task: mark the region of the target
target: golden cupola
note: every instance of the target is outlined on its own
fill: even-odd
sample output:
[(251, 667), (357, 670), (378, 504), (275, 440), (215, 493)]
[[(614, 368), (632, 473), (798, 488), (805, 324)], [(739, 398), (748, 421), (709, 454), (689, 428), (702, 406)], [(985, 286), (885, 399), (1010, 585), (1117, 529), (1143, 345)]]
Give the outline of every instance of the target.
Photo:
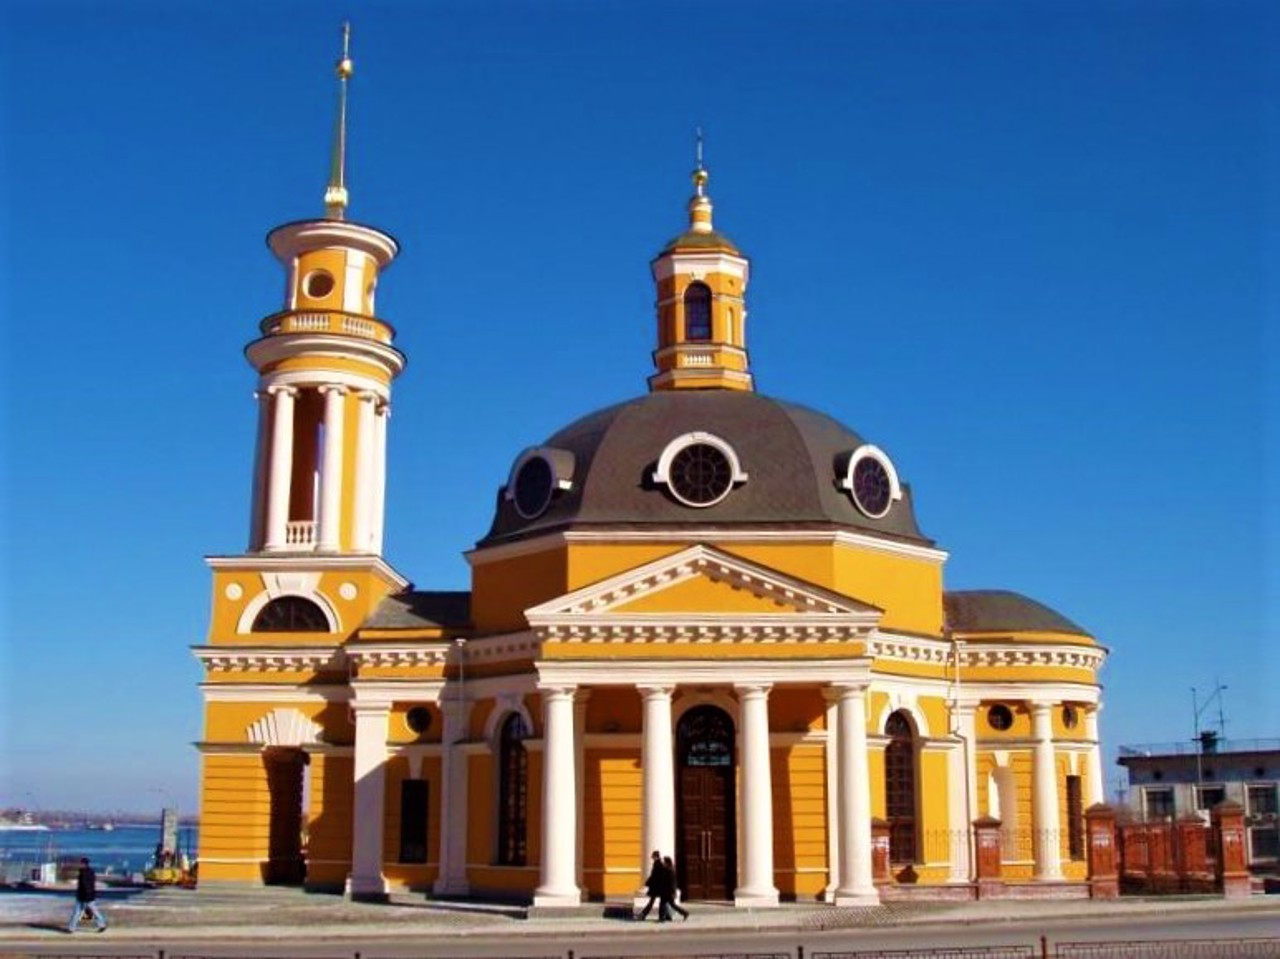
[(689, 224), (687, 230), (669, 242), (650, 265), (657, 290), (658, 346), (654, 353), (655, 373), (649, 379), (650, 390), (711, 389), (754, 390), (745, 341), (745, 293), (749, 278), (749, 261), (729, 239), (713, 228), (711, 200), (707, 192), (709, 174), (703, 163), (701, 132), (697, 140), (697, 160), (692, 176), (694, 192), (688, 203)]
[(246, 346), (246, 356), (259, 374), (258, 393), (260, 408), (249, 548), (251, 552), (381, 553), (387, 424), (391, 381), (404, 369), (405, 357), (393, 346), (394, 328), (374, 313), (378, 277), (400, 251), (396, 240), (385, 232), (344, 219), (349, 196), (345, 184), (347, 88), (354, 69), (349, 53), (349, 26), (343, 26), (343, 53), (337, 63), (338, 99), (330, 177), (324, 196), (325, 217), (284, 224), (269, 233), (267, 243), (288, 274), (283, 307), (260, 322), (261, 337)]

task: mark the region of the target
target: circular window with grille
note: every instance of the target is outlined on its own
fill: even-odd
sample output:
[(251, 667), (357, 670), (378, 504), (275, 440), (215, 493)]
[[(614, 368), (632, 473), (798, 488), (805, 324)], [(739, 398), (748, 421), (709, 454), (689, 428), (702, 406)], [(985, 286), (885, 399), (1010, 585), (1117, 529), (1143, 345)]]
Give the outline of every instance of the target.
[(1013, 724), (1013, 715), (1008, 706), (1001, 704), (997, 704), (990, 707), (987, 714), (988, 723), (992, 729), (999, 731), (1005, 731), (1011, 728)]
[(875, 446), (865, 445), (840, 457), (837, 465), (839, 485), (849, 493), (855, 507), (868, 518), (879, 519), (888, 514), (894, 502), (902, 497), (902, 491), (895, 468), (887, 456)]
[(542, 514), (549, 506), (555, 483), (552, 467), (544, 457), (535, 455), (526, 460), (517, 472), (512, 500), (518, 513), (525, 519), (532, 519)]
[(668, 444), (661, 455), (653, 478), (656, 483), (665, 485), (672, 497), (683, 505), (698, 508), (710, 507), (720, 502), (738, 485), (746, 481), (748, 475), (742, 470), (735, 451), (728, 443), (718, 437), (704, 433), (691, 433), (677, 438)]

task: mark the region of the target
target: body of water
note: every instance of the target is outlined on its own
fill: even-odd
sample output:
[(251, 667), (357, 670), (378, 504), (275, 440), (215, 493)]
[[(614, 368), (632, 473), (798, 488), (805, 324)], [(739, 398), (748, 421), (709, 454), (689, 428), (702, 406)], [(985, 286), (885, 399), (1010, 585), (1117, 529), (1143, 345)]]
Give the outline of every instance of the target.
[[(121, 873), (140, 872), (152, 865), (156, 848), (162, 837), (159, 823), (152, 825), (121, 825), (112, 830), (66, 829), (52, 829), (48, 831), (18, 831), (0, 830), (0, 860), (34, 862), (55, 861), (69, 857), (87, 856), (97, 871)], [(194, 860), (196, 852), (196, 826), (179, 827), (178, 850)]]

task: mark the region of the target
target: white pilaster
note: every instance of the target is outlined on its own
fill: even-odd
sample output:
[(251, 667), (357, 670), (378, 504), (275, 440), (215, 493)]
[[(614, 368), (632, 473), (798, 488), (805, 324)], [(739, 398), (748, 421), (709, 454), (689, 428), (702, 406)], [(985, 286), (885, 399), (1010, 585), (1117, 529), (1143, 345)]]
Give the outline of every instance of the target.
[(641, 886), (636, 893), (636, 899), (647, 900), (644, 883), (649, 871), (651, 853), (656, 850), (667, 856), (675, 856), (674, 758), (671, 709), (673, 686), (646, 685), (637, 687), (643, 699), (642, 753), (641, 760), (643, 784), (642, 829), (640, 865)]
[(839, 886), (839, 849), (840, 826), (838, 800), (839, 785), (838, 768), (838, 698), (834, 689), (825, 686), (822, 691), (826, 702), (825, 719), (826, 738), (825, 749), (825, 795), (826, 803), (828, 883), (824, 889), (823, 898), (826, 902), (834, 902), (836, 892)]
[(555, 907), (577, 905), (581, 903), (581, 893), (576, 881), (576, 835), (577, 831), (574, 738), (574, 686), (539, 687), (544, 707), (544, 729), (541, 826), (542, 838), (541, 883), (535, 891), (534, 907)]
[(350, 891), (352, 898), (381, 898), (387, 896), (388, 888), (382, 872), (386, 746), (388, 736), (389, 702), (355, 702), (351, 705), (355, 716), (353, 834)]
[(976, 817), (974, 813), (976, 773), (975, 756), (975, 705), (971, 703), (951, 702), (952, 735), (958, 740), (949, 754), (948, 777), (950, 853), (951, 857), (950, 882), (967, 883), (973, 878), (972, 859), (971, 822)]
[(385, 505), (387, 432), (389, 426), (390, 410), (389, 404), (384, 402), (377, 407), (375, 419), (372, 489), (373, 493), (370, 523), (371, 535), (371, 551), (380, 555), (383, 548), (384, 515)]
[(840, 884), (835, 893), (835, 905), (840, 906), (861, 906), (879, 904), (879, 895), (874, 885), (872, 863), (871, 804), (868, 761), (866, 687), (860, 684), (836, 686), (838, 698), (838, 768), (839, 776), (838, 799), (840, 826), (840, 857), (839, 868)]
[(265, 545), (265, 550), (282, 550), (287, 548), (286, 529), (288, 519), (293, 467), (294, 401), (297, 391), (293, 387), (277, 386), (268, 390), (272, 398), (272, 438), (270, 456), (269, 496), (268, 500)]
[(322, 456), (321, 494), (318, 533), (318, 549), (336, 553), (340, 548), (340, 533), (344, 450), (345, 400), (347, 389), (342, 386), (329, 385), (318, 388), (325, 401), (324, 432), (324, 444)]
[(1033, 777), (1034, 877), (1040, 880), (1059, 880), (1062, 876), (1059, 846), (1059, 811), (1057, 781), (1052, 725), (1053, 710), (1056, 704), (1049, 702), (1032, 702), (1031, 706), (1034, 738)]
[(250, 528), (247, 548), (251, 551), (261, 549), (265, 539), (264, 519), (269, 448), (268, 440), (270, 425), (270, 396), (264, 391), (257, 391), (254, 395), (258, 405), (258, 419), (252, 479)]
[(576, 811), (578, 827), (575, 831), (576, 835), (575, 860), (576, 864), (576, 881), (580, 890), (584, 885), (584, 857), (585, 837), (582, 825), (585, 821), (585, 802), (586, 758), (585, 740), (587, 707), (591, 693), (590, 689), (578, 688), (575, 693), (574, 702), (574, 735), (576, 802)]
[(1102, 708), (1101, 703), (1085, 708), (1086, 737), (1091, 743), (1087, 758), (1086, 779), (1087, 790), (1086, 807), (1105, 802), (1105, 785), (1103, 777), (1101, 747), (1098, 723), (1098, 714)]
[(735, 906), (769, 907), (778, 905), (778, 891), (774, 885), (771, 765), (768, 718), (768, 694), (771, 686), (764, 684), (735, 685), (740, 706), (742, 750), (740, 789), (744, 821), (742, 830), (741, 885), (734, 891)]
[(372, 541), (372, 518), (377, 494), (374, 487), (376, 435), (376, 407), (379, 399), (374, 392), (364, 391), (358, 394), (356, 458), (356, 480), (355, 489), (353, 550), (360, 552), (375, 552)]
[(471, 705), (455, 694), (441, 702), (443, 718), (442, 739), (442, 794), (440, 802), (441, 841), (439, 871), (433, 890), (437, 895), (464, 895), (470, 891), (466, 871), (468, 800), (468, 757), (460, 745), (467, 737)]

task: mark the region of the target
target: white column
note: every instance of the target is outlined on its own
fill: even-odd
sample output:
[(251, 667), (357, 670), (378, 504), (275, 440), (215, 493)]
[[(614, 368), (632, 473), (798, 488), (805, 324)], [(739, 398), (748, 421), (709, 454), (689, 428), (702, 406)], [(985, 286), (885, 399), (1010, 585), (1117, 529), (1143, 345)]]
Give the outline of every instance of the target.
[(534, 907), (554, 907), (581, 904), (581, 894), (576, 882), (576, 865), (575, 861), (577, 824), (573, 724), (574, 687), (570, 686), (539, 687), (544, 707), (544, 727), (541, 824), (542, 842), (541, 883), (535, 891)]
[(356, 702), (352, 704), (355, 720), (352, 868), (349, 891), (352, 898), (385, 898), (389, 888), (382, 873), (386, 747), (388, 734), (389, 702)]
[(1033, 762), (1034, 878), (1041, 880), (1058, 880), (1062, 878), (1059, 847), (1059, 812), (1057, 778), (1052, 730), (1052, 717), (1055, 704), (1050, 702), (1032, 702), (1031, 707), (1033, 722), (1034, 751)]
[(950, 705), (952, 734), (958, 740), (950, 753), (948, 771), (951, 869), (950, 882), (965, 883), (973, 879), (971, 822), (975, 817), (976, 790), (975, 737), (975, 703), (952, 701)]
[(839, 781), (838, 798), (840, 825), (840, 884), (836, 891), (834, 903), (838, 906), (859, 906), (879, 904), (879, 895), (873, 882), (871, 824), (871, 803), (868, 758), (866, 706), (866, 686), (851, 684), (836, 687), (838, 698), (838, 719)]
[(268, 438), (270, 426), (270, 396), (264, 391), (256, 391), (254, 395), (258, 405), (258, 419), (252, 479), (250, 527), (248, 541), (248, 551), (261, 549), (265, 539), (264, 521), (263, 517), (266, 497), (265, 491), (269, 449)]
[(372, 541), (371, 551), (378, 554), (382, 553), (385, 502), (387, 433), (390, 415), (390, 404), (384, 403), (377, 408), (375, 419), (373, 466), (373, 486), (372, 509), (370, 524)]
[(823, 893), (824, 902), (833, 902), (839, 885), (840, 825), (838, 799), (839, 788), (838, 765), (838, 700), (835, 689), (824, 687), (822, 691), (826, 704), (825, 715), (826, 742), (825, 747), (825, 775), (828, 881)]
[(443, 718), (442, 737), (442, 794), (440, 802), (440, 860), (438, 874), (433, 890), (439, 895), (465, 895), (469, 890), (466, 867), (468, 816), (468, 758), (461, 745), (467, 738), (471, 704), (463, 701), (457, 692), (441, 702)]
[(340, 550), (340, 530), (344, 457), (345, 387), (329, 385), (319, 389), (325, 400), (324, 433), (324, 445), (322, 456), (321, 495), (317, 541), (319, 550), (334, 552)]
[(1102, 709), (1101, 703), (1085, 708), (1086, 737), (1091, 743), (1087, 758), (1086, 779), (1087, 788), (1086, 807), (1105, 802), (1105, 785), (1103, 777), (1101, 747), (1098, 724), (1098, 714)]
[(734, 891), (735, 906), (769, 907), (778, 905), (778, 891), (774, 885), (771, 765), (768, 717), (768, 684), (735, 684), (740, 706), (741, 736), (741, 806), (743, 813), (741, 871), (741, 885)]
[(574, 706), (574, 735), (576, 802), (576, 811), (577, 821), (575, 854), (576, 870), (576, 881), (579, 889), (583, 889), (584, 883), (585, 809), (586, 754), (585, 741), (587, 708), (591, 690), (579, 688), (575, 691)]
[(673, 687), (668, 685), (645, 685), (636, 687), (643, 698), (642, 754), (641, 759), (643, 783), (642, 832), (640, 855), (640, 886), (636, 894), (636, 900), (647, 901), (648, 896), (644, 884), (649, 872), (651, 853), (656, 850), (667, 856), (675, 856), (675, 814), (674, 757), (671, 704)]
[(265, 550), (281, 550), (287, 548), (286, 535), (293, 467), (294, 401), (297, 392), (293, 387), (277, 386), (267, 390), (273, 398), (273, 408), (272, 439), (270, 457), (269, 496), (268, 497)]
[(353, 550), (360, 552), (373, 552), (372, 533), (372, 521), (377, 493), (374, 487), (376, 438), (375, 433), (378, 428), (376, 420), (377, 395), (370, 391), (362, 391), (358, 396), (356, 467), (356, 478), (354, 504), (354, 521)]

